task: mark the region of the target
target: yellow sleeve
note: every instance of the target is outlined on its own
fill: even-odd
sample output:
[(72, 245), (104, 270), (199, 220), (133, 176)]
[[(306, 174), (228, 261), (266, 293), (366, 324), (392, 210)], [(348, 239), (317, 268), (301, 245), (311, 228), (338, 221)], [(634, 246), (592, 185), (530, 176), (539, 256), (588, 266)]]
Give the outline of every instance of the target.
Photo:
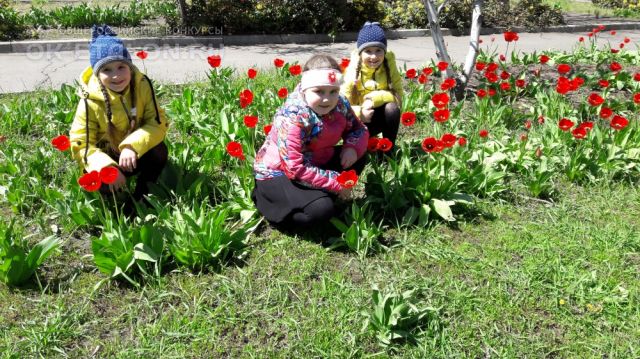
[[(118, 164), (113, 159), (103, 152), (97, 147), (99, 127), (98, 120), (90, 107), (87, 112), (87, 100), (81, 99), (79, 103), (72, 125), (70, 132), (70, 137), (72, 157), (80, 164), (81, 168), (89, 172), (94, 170), (98, 171), (105, 167)], [(89, 114), (89, 118), (87, 121), (87, 114)]]
[(154, 103), (155, 96), (151, 88), (151, 84), (145, 79), (140, 82), (138, 97), (143, 102), (140, 110), (144, 111), (140, 117), (141, 122), (140, 127), (127, 136), (119, 145), (120, 152), (127, 146), (131, 146), (140, 157), (154, 147), (161, 143), (165, 138), (168, 127), (168, 121), (163, 109), (158, 106), (156, 113), (156, 107), (157, 99)]
[(387, 54), (387, 58), (390, 72), (391, 72), (390, 76), (390, 81), (392, 84), (393, 90), (398, 98), (399, 101), (401, 101), (404, 95), (403, 84), (403, 78), (398, 69), (395, 58), (395, 54), (390, 51)]
[(373, 107), (376, 108), (383, 105), (387, 103), (395, 102), (396, 100), (392, 92), (384, 90), (379, 90), (375, 91), (372, 91), (363, 98), (373, 101)]

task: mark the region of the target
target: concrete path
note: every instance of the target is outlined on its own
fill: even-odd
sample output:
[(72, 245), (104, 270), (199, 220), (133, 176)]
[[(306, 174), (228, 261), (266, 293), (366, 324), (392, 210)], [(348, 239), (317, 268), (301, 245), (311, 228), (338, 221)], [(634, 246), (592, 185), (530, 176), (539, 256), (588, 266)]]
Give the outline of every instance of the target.
[[(210, 68), (205, 58), (212, 54), (220, 54), (223, 59), (223, 65), (233, 67), (243, 73), (248, 68), (253, 66), (264, 69), (273, 68), (273, 58), (280, 57), (289, 62), (303, 62), (314, 52), (325, 52), (339, 58), (348, 56), (355, 42), (327, 44), (284, 44), (241, 46), (225, 46), (217, 44), (210, 46), (176, 46), (159, 48), (155, 45), (143, 47), (150, 53), (144, 63), (135, 57), (134, 63), (146, 71), (154, 81), (168, 83), (182, 83), (204, 79)], [(72, 83), (89, 63), (87, 49), (80, 49), (73, 51), (46, 51), (46, 46), (24, 53), (14, 53), (0, 54), (0, 93), (9, 93), (29, 91), (39, 88), (57, 88), (64, 83)], [(433, 42), (430, 37), (412, 37), (388, 41), (388, 48), (396, 53), (399, 67), (418, 67), (436, 58)], [(520, 33), (520, 39), (516, 45), (516, 51), (525, 52), (552, 50), (569, 51), (579, 44), (578, 37), (587, 35), (575, 33)], [(618, 46), (625, 36), (631, 39), (624, 49), (637, 50), (637, 45), (640, 41), (640, 30), (618, 30), (614, 36), (607, 31), (601, 33), (598, 42), (599, 47)], [(468, 46), (468, 37), (445, 36), (445, 40), (454, 63), (462, 63), (466, 55)], [(500, 54), (505, 52), (507, 44), (500, 35), (487, 35), (482, 37), (483, 50)], [(130, 48), (131, 53), (135, 53), (139, 48)], [(509, 53), (514, 48), (510, 44)]]

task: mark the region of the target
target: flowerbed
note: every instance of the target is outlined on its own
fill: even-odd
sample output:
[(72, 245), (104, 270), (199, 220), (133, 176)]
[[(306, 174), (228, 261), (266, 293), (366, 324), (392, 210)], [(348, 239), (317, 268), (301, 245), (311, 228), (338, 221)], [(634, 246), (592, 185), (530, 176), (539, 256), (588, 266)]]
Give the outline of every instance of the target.
[[(590, 186), (614, 182), (637, 183), (640, 173), (640, 136), (637, 117), (640, 95), (639, 57), (637, 51), (629, 51), (623, 34), (618, 45), (601, 47), (598, 42), (599, 28), (577, 44), (574, 53), (517, 54), (502, 60), (498, 52), (481, 54), (466, 100), (457, 102), (447, 94), (453, 83), (438, 77), (449, 64), (435, 63), (420, 69), (406, 69), (407, 94), (404, 100), (400, 141), (391, 147), (382, 139), (371, 144), (370, 152), (385, 151), (382, 161), (372, 154), (372, 162), (357, 183), (358, 196), (342, 217), (333, 221), (337, 231), (326, 239), (334, 247), (345, 247), (358, 253), (362, 261), (395, 245), (392, 240), (381, 241), (389, 231), (407, 231), (437, 223), (470, 219), (477, 210), (476, 200), (507, 201), (522, 197), (551, 204), (570, 182)], [(1, 106), (0, 171), (3, 210), (9, 211), (0, 223), (9, 248), (29, 254), (29, 246), (13, 238), (24, 234), (24, 230), (15, 231), (6, 218), (16, 218), (18, 224), (25, 224), (27, 218), (37, 218), (36, 225), (47, 253), (55, 247), (49, 236), (84, 236), (90, 243), (94, 266), (109, 278), (138, 287), (150, 283), (174, 269), (199, 272), (217, 271), (227, 263), (240, 263), (251, 250), (252, 236), (261, 223), (249, 196), (253, 185), (252, 159), (270, 128), (271, 116), (299, 80), (300, 67), (283, 59), (274, 59), (274, 69), (253, 69), (238, 75), (217, 56), (210, 56), (210, 82), (176, 89), (162, 87), (157, 90), (173, 123), (168, 140), (171, 160), (149, 199), (149, 205), (138, 207), (138, 219), (128, 219), (107, 199), (96, 194), (97, 183), (110, 181), (108, 173), (95, 173), (82, 178), (66, 151), (68, 145), (60, 135), (68, 131), (79, 98), (69, 85), (44, 96), (20, 101), (5, 99)], [(376, 314), (369, 316), (383, 344), (390, 345), (397, 339), (410, 340), (411, 336), (393, 336), (426, 325), (438, 332), (437, 310), (410, 307), (411, 296), (376, 293), (375, 306), (402, 306), (407, 328), (399, 327)], [(0, 278), (13, 285), (29, 282), (33, 277), (23, 274), (12, 279)], [(47, 274), (34, 269), (45, 257), (31, 265), (38, 277)], [(7, 264), (7, 250), (0, 253), (0, 262)], [(509, 47), (517, 43), (517, 36), (509, 35)], [(62, 256), (67, 255), (68, 245), (62, 245)], [(419, 322), (429, 316), (430, 324)], [(357, 180), (347, 176), (351, 186)]]

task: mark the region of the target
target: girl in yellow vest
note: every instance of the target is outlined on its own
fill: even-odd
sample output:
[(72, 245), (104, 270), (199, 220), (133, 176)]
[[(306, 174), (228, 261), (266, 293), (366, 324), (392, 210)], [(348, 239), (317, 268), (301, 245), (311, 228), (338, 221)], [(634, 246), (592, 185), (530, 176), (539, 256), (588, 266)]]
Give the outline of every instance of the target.
[(356, 114), (367, 126), (372, 137), (380, 133), (394, 143), (397, 136), (400, 120), (400, 111), (403, 94), (402, 78), (397, 68), (394, 53), (387, 50), (387, 41), (384, 31), (377, 22), (366, 22), (359, 33), (357, 41), (357, 48), (352, 54), (350, 63), (345, 72), (345, 81), (340, 90), (350, 102)]
[(158, 106), (151, 81), (133, 65), (130, 55), (123, 43), (109, 27), (105, 26), (93, 26), (90, 50), (90, 65), (80, 76), (81, 97), (70, 133), (72, 154), (85, 172), (98, 171), (105, 167), (112, 166), (118, 168), (118, 176), (114, 183), (102, 186), (101, 192), (120, 191), (126, 187), (126, 176), (138, 175), (133, 197), (138, 200), (148, 193), (148, 183), (156, 181), (166, 163), (168, 154), (167, 147), (163, 142), (168, 128), (168, 123), (164, 113)]

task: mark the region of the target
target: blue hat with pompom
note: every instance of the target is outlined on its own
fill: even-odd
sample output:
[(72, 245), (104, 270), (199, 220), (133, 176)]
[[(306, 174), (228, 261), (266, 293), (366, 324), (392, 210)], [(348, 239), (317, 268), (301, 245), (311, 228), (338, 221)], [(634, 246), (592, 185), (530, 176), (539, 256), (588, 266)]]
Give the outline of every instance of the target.
[(95, 25), (92, 28), (92, 37), (89, 48), (90, 62), (94, 73), (98, 73), (101, 67), (112, 61), (123, 61), (132, 64), (131, 57), (122, 40), (118, 38), (116, 33), (112, 31), (110, 27), (106, 25), (99, 26)]
[(372, 46), (379, 47), (386, 51), (387, 44), (387, 40), (384, 31), (378, 22), (366, 22), (360, 31), (358, 35), (357, 42), (357, 48), (360, 53), (366, 48)]

